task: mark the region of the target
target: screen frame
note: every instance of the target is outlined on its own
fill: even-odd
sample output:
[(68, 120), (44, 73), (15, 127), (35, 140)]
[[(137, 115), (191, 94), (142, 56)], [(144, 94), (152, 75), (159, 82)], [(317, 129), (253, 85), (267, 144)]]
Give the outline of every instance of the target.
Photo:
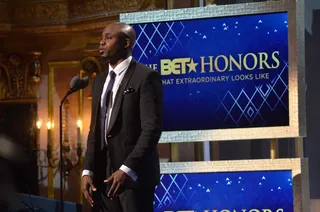
[(222, 141), (235, 140), (256, 139), (287, 138), (306, 137), (306, 131), (305, 76), (305, 48), (304, 35), (305, 31), (304, 22), (304, 1), (283, 0), (281, 1), (271, 1), (250, 3), (213, 6), (191, 8), (140, 12), (120, 14), (120, 21), (129, 24), (139, 24), (156, 22), (177, 21), (194, 19), (213, 18), (249, 15), (266, 14), (284, 12), (288, 12), (288, 44), (289, 74), (288, 78), (289, 100), (289, 126), (263, 127), (235, 128), (229, 129), (190, 130), (186, 131), (167, 131), (163, 132), (159, 142), (164, 143), (194, 142), (211, 141)]

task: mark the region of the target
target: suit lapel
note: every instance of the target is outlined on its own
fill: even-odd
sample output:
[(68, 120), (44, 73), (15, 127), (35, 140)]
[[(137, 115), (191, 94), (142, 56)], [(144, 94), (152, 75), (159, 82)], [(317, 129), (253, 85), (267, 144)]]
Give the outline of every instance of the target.
[(113, 126), (117, 117), (119, 111), (123, 98), (123, 94), (134, 71), (136, 66), (136, 63), (134, 59), (133, 58), (119, 86), (115, 99), (112, 111), (108, 128), (108, 133), (109, 133)]

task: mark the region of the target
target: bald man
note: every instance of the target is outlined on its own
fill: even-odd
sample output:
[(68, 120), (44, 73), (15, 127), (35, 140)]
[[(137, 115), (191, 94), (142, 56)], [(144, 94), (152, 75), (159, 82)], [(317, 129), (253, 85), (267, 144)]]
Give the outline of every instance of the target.
[(87, 149), (84, 162), (82, 177), (83, 192), (85, 197), (93, 208), (93, 211), (107, 212), (153, 212), (153, 206), (155, 186), (160, 182), (159, 159), (157, 151), (157, 145), (161, 134), (162, 118), (163, 92), (161, 78), (157, 72), (132, 59), (132, 51), (136, 38), (135, 30), (130, 26), (124, 23), (111, 23), (103, 30), (99, 52), (107, 68), (94, 79), (92, 90), (92, 109), (90, 129), (87, 144)]

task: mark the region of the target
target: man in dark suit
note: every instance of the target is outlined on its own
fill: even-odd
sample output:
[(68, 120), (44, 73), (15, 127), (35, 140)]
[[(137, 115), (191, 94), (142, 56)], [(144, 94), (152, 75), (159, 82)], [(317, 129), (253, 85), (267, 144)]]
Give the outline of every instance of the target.
[(152, 212), (155, 187), (160, 182), (159, 159), (157, 151), (157, 145), (161, 134), (162, 116), (163, 94), (161, 79), (157, 72), (135, 61), (131, 56), (136, 37), (135, 32), (132, 27), (124, 23), (111, 23), (103, 31), (99, 50), (102, 57), (107, 63), (107, 69), (95, 78), (92, 89), (92, 109), (90, 129), (88, 137), (87, 146), (82, 175), (83, 193), (95, 211), (122, 212)]

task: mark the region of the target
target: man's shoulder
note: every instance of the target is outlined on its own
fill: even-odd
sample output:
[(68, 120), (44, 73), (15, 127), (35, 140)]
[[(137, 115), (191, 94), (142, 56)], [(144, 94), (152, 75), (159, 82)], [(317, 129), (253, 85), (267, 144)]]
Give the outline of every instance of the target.
[(95, 78), (99, 79), (104, 77), (106, 74), (103, 70), (102, 72), (98, 73)]
[(99, 73), (98, 72), (94, 79), (94, 82), (99, 81), (105, 79), (106, 75), (107, 74), (103, 71)]
[(147, 66), (139, 62), (136, 62), (136, 69), (138, 69), (138, 73), (143, 75), (148, 76), (150, 74), (155, 73), (159, 73), (155, 70), (154, 70)]

